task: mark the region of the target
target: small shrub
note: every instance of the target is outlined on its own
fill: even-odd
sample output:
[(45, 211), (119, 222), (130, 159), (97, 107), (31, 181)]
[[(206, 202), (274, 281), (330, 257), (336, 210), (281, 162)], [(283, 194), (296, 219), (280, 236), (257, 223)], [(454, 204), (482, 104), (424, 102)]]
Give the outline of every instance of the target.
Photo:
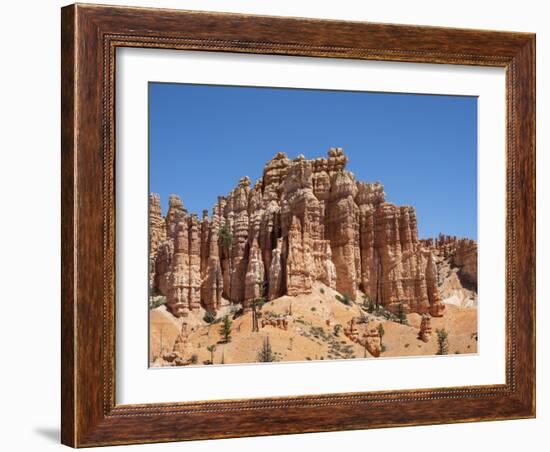
[(325, 289), (324, 288), (320, 288), (320, 293), (323, 294), (325, 293)]
[(377, 326), (377, 330), (380, 336), (380, 340), (382, 348), (384, 348), (384, 346), (382, 340), (385, 333), (385, 331), (383, 325), (381, 323)]
[(316, 307), (311, 307), (311, 311), (313, 312), (316, 311)]
[(405, 325), (408, 324), (407, 314), (406, 313), (405, 309), (405, 305), (403, 301), (400, 301), (398, 305), (398, 311), (396, 316), (397, 318), (398, 323)]
[(351, 306), (352, 302), (350, 298), (347, 294), (344, 294), (341, 296), (337, 294), (336, 296), (335, 294), (335, 298), (342, 303), (347, 306)]
[(198, 360), (198, 355), (196, 354), (192, 354), (194, 355), (191, 355), (190, 359), (190, 363), (193, 364), (197, 364)]
[[(212, 344), (213, 345), (207, 346), (207, 351), (211, 352), (210, 353), (211, 358), (209, 361), (210, 364), (213, 364), (214, 360), (214, 353), (216, 349), (216, 345)], [(206, 365), (209, 362), (205, 362)]]
[(264, 339), (262, 347), (258, 353), (257, 360), (260, 362), (272, 362), (276, 361), (276, 358), (271, 347), (269, 339), (269, 336), (268, 336), (264, 338)]
[(376, 304), (375, 300), (371, 298), (367, 295), (363, 295), (363, 300), (362, 309), (372, 314), (375, 310), (376, 308)]
[(444, 355), (448, 354), (448, 332), (444, 329), (437, 329), (436, 332), (437, 336), (438, 348), (437, 355)]
[(252, 302), (252, 307), (254, 308), (261, 309), (266, 303), (266, 299), (262, 297), (255, 299)]
[(216, 314), (215, 312), (210, 310), (206, 310), (203, 319), (206, 323), (211, 324), (215, 322), (216, 320)]
[(227, 315), (223, 317), (223, 321), (220, 327), (220, 333), (223, 337), (223, 343), (227, 343), (231, 341), (232, 323), (231, 318)]
[(222, 248), (228, 251), (232, 245), (233, 243), (233, 236), (230, 230), (229, 224), (225, 223), (220, 229), (218, 232), (218, 236), (219, 244)]
[(235, 308), (231, 310), (232, 316), (233, 317), (231, 318), (236, 319), (242, 316), (243, 314), (243, 309), (241, 308)]
[(162, 296), (156, 296), (154, 297), (150, 297), (149, 302), (149, 309), (152, 310), (157, 308), (165, 304), (167, 300), (166, 301), (166, 297)]

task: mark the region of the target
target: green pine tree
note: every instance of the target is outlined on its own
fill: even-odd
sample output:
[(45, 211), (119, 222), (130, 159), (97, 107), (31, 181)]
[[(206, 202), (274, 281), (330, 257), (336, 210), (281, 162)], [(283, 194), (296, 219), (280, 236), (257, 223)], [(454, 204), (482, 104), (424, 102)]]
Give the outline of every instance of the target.
[(229, 250), (233, 243), (233, 236), (230, 230), (229, 224), (225, 223), (219, 230), (218, 234), (219, 242), (220, 246), (224, 249), (228, 251)]
[(265, 336), (262, 347), (259, 352), (257, 358), (259, 362), (274, 362), (275, 360), (275, 356), (272, 350), (269, 339), (269, 336)]
[(210, 353), (211, 358), (210, 361), (212, 365), (214, 362), (214, 353), (216, 349), (216, 345), (212, 344), (213, 345), (207, 346), (207, 351), (211, 352)]
[(378, 324), (377, 329), (380, 336), (380, 343), (382, 347), (382, 339), (385, 333), (385, 331), (383, 326), (380, 322), (380, 324)]
[(408, 324), (407, 315), (405, 309), (405, 305), (403, 301), (400, 301), (398, 305), (397, 318), (399, 323), (402, 324)]
[(448, 354), (448, 332), (444, 329), (437, 329), (436, 332), (437, 336), (438, 348), (437, 355), (444, 355)]
[(223, 317), (222, 323), (220, 327), (220, 333), (223, 337), (223, 343), (227, 343), (231, 341), (232, 323), (231, 318), (227, 315)]

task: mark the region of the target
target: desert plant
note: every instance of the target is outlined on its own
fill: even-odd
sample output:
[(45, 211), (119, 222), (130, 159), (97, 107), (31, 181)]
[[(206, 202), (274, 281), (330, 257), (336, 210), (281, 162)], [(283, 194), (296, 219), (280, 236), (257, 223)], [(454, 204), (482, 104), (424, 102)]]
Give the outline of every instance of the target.
[(375, 300), (371, 298), (369, 298), (368, 303), (368, 309), (369, 313), (375, 312), (373, 311), (376, 309), (377, 304)]
[(264, 297), (260, 297), (255, 299), (251, 302), (252, 310), (252, 332), (259, 332), (258, 318), (261, 316), (258, 311), (262, 308), (266, 301)]
[(210, 352), (211, 359), (210, 360), (211, 364), (215, 363), (214, 362), (214, 353), (216, 349), (216, 345), (212, 344), (213, 345), (207, 346), (207, 351)]
[(437, 355), (444, 355), (448, 354), (448, 332), (444, 329), (436, 329), (438, 348)]
[(269, 336), (265, 336), (262, 346), (262, 347), (258, 353), (258, 354), (257, 358), (259, 362), (274, 362), (275, 360), (275, 356), (272, 350), (269, 339)]
[(364, 296), (363, 294), (363, 304), (362, 302), (361, 308), (371, 314), (375, 311), (376, 307), (376, 304), (374, 299), (365, 294)]
[(190, 363), (193, 364), (197, 364), (198, 360), (198, 355), (196, 354), (192, 354), (190, 358)]
[(244, 314), (243, 308), (241, 306), (240, 308), (235, 306), (233, 306), (232, 308), (231, 306), (230, 314), (232, 318), (232, 319), (236, 319), (240, 317)]
[(385, 331), (383, 325), (381, 323), (377, 326), (377, 330), (380, 336), (380, 339), (381, 347), (383, 347), (383, 343), (382, 340), (385, 333)]
[(325, 292), (324, 288), (320, 288), (320, 293), (322, 294), (326, 293)]
[(397, 316), (387, 309), (382, 306), (375, 306), (373, 310), (372, 314), (379, 317), (383, 317), (387, 320), (398, 322), (398, 320)]
[(342, 303), (347, 306), (351, 306), (352, 302), (350, 298), (347, 294), (343, 294), (342, 296), (338, 295), (335, 295), (335, 298)]
[(266, 302), (265, 298), (261, 297), (257, 298), (252, 301), (252, 306), (257, 308), (260, 309), (263, 307)]
[(407, 316), (405, 308), (405, 305), (403, 301), (400, 301), (398, 305), (398, 309), (396, 315), (398, 323), (403, 324), (403, 325), (408, 324)]
[(210, 310), (206, 310), (206, 311), (203, 318), (204, 321), (209, 324), (214, 323), (216, 320), (216, 314), (215, 312)]
[(167, 302), (166, 297), (162, 296), (155, 296), (149, 298), (149, 309), (152, 310), (157, 308), (163, 305)]
[(228, 223), (225, 223), (219, 230), (218, 234), (219, 244), (222, 248), (228, 251), (232, 245), (233, 243), (233, 236), (232, 234)]
[(334, 327), (333, 331), (335, 336), (339, 336), (342, 329), (342, 325), (340, 324), (336, 324)]
[(228, 315), (227, 315), (223, 317), (222, 323), (220, 326), (220, 333), (223, 337), (223, 343), (227, 343), (231, 341), (232, 321)]

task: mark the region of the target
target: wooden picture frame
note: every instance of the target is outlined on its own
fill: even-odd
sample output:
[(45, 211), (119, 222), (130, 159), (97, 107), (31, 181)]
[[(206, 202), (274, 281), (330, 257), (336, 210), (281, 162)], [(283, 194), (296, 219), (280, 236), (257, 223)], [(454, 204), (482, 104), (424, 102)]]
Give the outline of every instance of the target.
[[(527, 418), (535, 417), (535, 34), (321, 20), (75, 4), (62, 8), (62, 368), (62, 443), (76, 447), (359, 429), (397, 426)], [(137, 47), (338, 58), (503, 67), (506, 74), (506, 384), (499, 385), (318, 395), (310, 396), (117, 406), (115, 402), (115, 125), (114, 120), (115, 50), (119, 47)]]

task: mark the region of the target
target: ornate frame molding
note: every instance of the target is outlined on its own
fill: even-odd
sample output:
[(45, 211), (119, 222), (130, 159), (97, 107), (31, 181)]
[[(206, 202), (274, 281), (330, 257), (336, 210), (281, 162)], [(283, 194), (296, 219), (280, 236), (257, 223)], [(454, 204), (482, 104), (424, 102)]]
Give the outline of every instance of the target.
[[(84, 5), (77, 4), (62, 8), (62, 412), (62, 442), (73, 447), (322, 431), (534, 417), (535, 409), (535, 37), (531, 34), (287, 18)], [(338, 394), (309, 396), (121, 406), (115, 404), (115, 134), (115, 56), (117, 47), (140, 47), (227, 52), (255, 53), (506, 67), (507, 142), (506, 297), (506, 384), (500, 385)], [(361, 416), (349, 415), (349, 406), (365, 406)], [(256, 422), (259, 415), (265, 422)]]

